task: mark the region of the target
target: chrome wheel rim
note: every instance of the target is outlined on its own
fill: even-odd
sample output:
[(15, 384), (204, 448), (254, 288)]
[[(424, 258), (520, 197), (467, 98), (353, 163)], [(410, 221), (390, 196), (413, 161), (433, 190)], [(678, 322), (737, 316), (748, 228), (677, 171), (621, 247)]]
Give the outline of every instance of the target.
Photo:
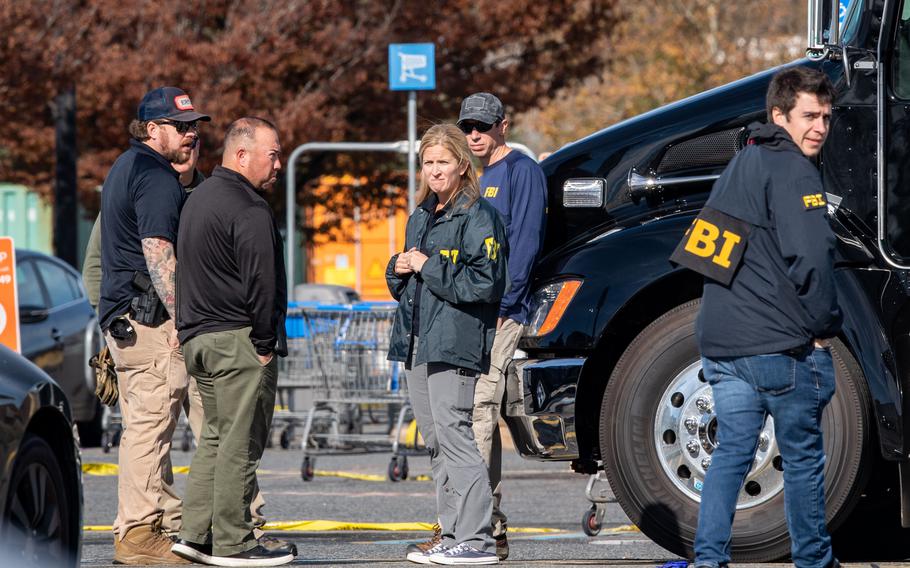
[[(665, 474), (684, 495), (699, 503), (706, 472), (710, 466), (712, 454), (717, 446), (716, 437), (716, 420), (711, 386), (700, 378), (701, 363), (695, 362), (684, 369), (673, 379), (658, 401), (654, 423), (654, 442), (660, 464)], [(755, 507), (775, 497), (783, 491), (783, 465), (774, 435), (773, 418), (768, 416), (762, 429), (753, 463), (738, 497), (737, 510)]]

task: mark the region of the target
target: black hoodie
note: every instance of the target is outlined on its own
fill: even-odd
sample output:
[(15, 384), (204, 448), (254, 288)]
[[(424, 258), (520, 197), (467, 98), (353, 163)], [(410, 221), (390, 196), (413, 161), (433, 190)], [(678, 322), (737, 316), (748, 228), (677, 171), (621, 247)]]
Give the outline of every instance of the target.
[(829, 223), (825, 196), (818, 169), (800, 150), (784, 129), (775, 125), (757, 123), (749, 126), (750, 144), (735, 157), (715, 184), (706, 205), (750, 224), (752, 228), (741, 263), (728, 287), (706, 278), (701, 311), (697, 321), (697, 335), (702, 356), (711, 357), (735, 357), (779, 352), (807, 347), (814, 339), (835, 336), (841, 328), (842, 315), (838, 306), (833, 270), (835, 239)]

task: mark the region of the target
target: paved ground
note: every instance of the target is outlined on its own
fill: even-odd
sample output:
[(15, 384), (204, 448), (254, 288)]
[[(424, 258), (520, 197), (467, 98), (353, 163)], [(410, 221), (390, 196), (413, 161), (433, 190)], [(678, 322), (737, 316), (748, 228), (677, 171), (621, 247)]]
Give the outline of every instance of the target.
[[(510, 517), (512, 554), (508, 564), (514, 566), (570, 566), (574, 565), (657, 566), (678, 559), (653, 543), (633, 528), (617, 504), (607, 504), (602, 534), (588, 538), (581, 530), (581, 517), (589, 505), (584, 495), (586, 478), (569, 472), (567, 464), (551, 464), (522, 460), (510, 449), (506, 455), (505, 508)], [(429, 473), (429, 460), (423, 456), (409, 457), (411, 479), (394, 484), (385, 479), (389, 454), (319, 457), (316, 464), (317, 478), (304, 484), (299, 473), (301, 457), (300, 450), (267, 450), (260, 469), (260, 483), (266, 496), (268, 520), (282, 522), (317, 520), (339, 521), (347, 524), (432, 522), (434, 514), (432, 482), (412, 479)], [(415, 566), (403, 560), (405, 544), (424, 540), (429, 533), (353, 530), (322, 532), (275, 532), (276, 536), (295, 541), (301, 552), (294, 565), (343, 566)], [(85, 475), (85, 526), (110, 526), (116, 511), (116, 477), (112, 475)], [(84, 531), (83, 566), (111, 566), (113, 549), (111, 532), (105, 529)], [(94, 449), (83, 452), (85, 463), (116, 463), (116, 448), (110, 455)], [(375, 476), (381, 480), (355, 479), (333, 476), (332, 471)], [(191, 453), (174, 451), (174, 466), (189, 465)], [(186, 474), (177, 474), (177, 487), (182, 494)], [(516, 532), (522, 529), (547, 529), (551, 532)], [(903, 565), (898, 563), (879, 563), (879, 567)]]
[[(506, 508), (513, 529), (538, 528), (552, 532), (515, 532), (510, 539), (514, 564), (641, 564), (656, 565), (675, 558), (631, 527), (618, 505), (608, 504), (602, 536), (590, 538), (581, 532), (581, 516), (590, 505), (584, 496), (586, 478), (569, 472), (567, 464), (550, 464), (522, 460), (510, 450), (506, 457)], [(300, 450), (270, 449), (263, 458), (259, 477), (267, 502), (266, 511), (270, 521), (331, 520), (354, 524), (432, 522), (434, 517), (434, 496), (432, 482), (412, 478), (429, 475), (429, 459), (422, 456), (409, 457), (410, 479), (395, 484), (385, 479), (389, 454), (373, 454), (353, 456), (319, 456), (316, 463), (317, 477), (311, 482), (302, 482), (299, 471), (301, 456)], [(275, 535), (297, 541), (301, 553), (296, 564), (326, 566), (387, 564), (414, 565), (403, 561), (403, 550), (407, 543), (425, 540), (427, 532), (354, 531), (280, 532)], [(88, 527), (103, 527), (111, 524), (116, 510), (116, 477), (112, 475), (84, 475), (85, 505), (84, 524)], [(88, 530), (84, 532), (83, 566), (108, 566), (113, 556), (112, 537), (108, 530)], [(84, 463), (116, 463), (116, 448), (109, 455), (93, 449), (83, 452)], [(380, 481), (323, 476), (322, 472), (340, 472), (378, 476)], [(191, 454), (177, 451), (173, 454), (175, 466), (189, 465)], [(181, 494), (186, 475), (178, 474), (175, 479)]]

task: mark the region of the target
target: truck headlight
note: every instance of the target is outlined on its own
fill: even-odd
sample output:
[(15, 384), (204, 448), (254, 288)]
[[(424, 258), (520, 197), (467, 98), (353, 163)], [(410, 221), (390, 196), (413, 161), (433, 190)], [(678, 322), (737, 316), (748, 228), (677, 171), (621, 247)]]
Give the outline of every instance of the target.
[(557, 325), (582, 284), (582, 280), (564, 280), (545, 285), (534, 292), (531, 301), (532, 316), (530, 322), (525, 331), (525, 336), (532, 337), (542, 336), (553, 330)]

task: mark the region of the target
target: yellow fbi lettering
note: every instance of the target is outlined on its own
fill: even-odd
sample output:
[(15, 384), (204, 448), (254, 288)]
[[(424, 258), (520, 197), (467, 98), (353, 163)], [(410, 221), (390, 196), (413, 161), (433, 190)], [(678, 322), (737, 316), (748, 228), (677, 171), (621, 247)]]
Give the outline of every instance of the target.
[(498, 193), (499, 187), (497, 186), (489, 186), (485, 188), (484, 195), (485, 198), (495, 198)]
[(492, 260), (497, 260), (498, 258), (501, 246), (493, 237), (488, 237), (484, 240), (484, 244), (487, 257)]
[(458, 249), (444, 249), (440, 250), (440, 254), (445, 257), (451, 260), (454, 265), (457, 261), (457, 258), (459, 253)]
[[(722, 233), (718, 227), (702, 219), (696, 219), (690, 231), (685, 247), (686, 251), (695, 255), (706, 258), (711, 257), (712, 262), (726, 268), (730, 268), (730, 256), (735, 246), (742, 241), (742, 236), (724, 229)], [(718, 239), (723, 239), (720, 251), (716, 255)]]
[(802, 198), (806, 209), (818, 208), (826, 205), (826, 201), (821, 193), (816, 194), (804, 195)]

